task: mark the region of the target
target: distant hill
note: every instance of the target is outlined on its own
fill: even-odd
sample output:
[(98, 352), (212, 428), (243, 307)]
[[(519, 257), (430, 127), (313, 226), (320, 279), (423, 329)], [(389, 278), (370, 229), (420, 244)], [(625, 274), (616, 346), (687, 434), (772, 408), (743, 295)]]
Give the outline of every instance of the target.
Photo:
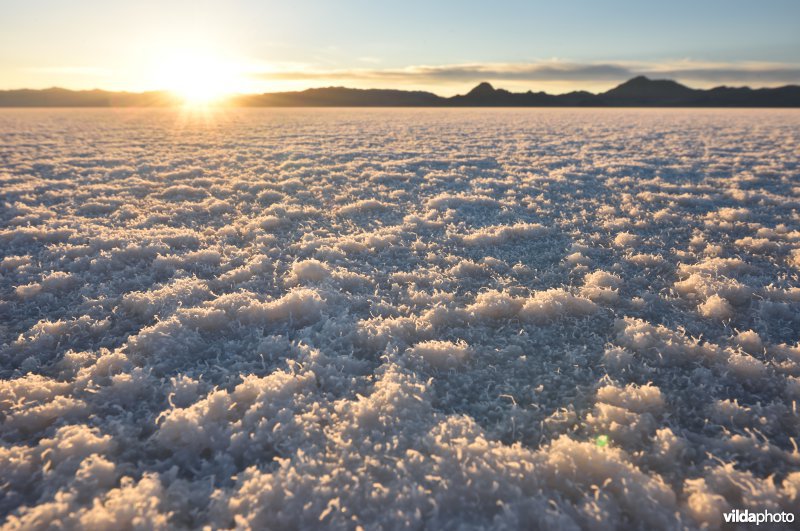
[(607, 105), (646, 105), (667, 106), (684, 104), (692, 101), (703, 91), (692, 89), (671, 80), (651, 80), (644, 76), (638, 76), (598, 96)]
[(751, 89), (746, 87), (739, 88), (719, 87), (708, 90), (693, 89), (671, 80), (653, 80), (640, 75), (606, 92), (598, 94), (581, 91), (558, 95), (552, 95), (542, 92), (513, 93), (502, 89), (496, 89), (486, 82), (480, 84), (465, 95), (454, 96), (445, 100), (444, 106), (487, 106), (534, 107), (569, 106), (608, 107), (800, 107), (800, 86), (793, 85), (776, 88)]
[(180, 104), (180, 99), (167, 92), (146, 92), (142, 93), (116, 92), (97, 90), (75, 91), (55, 87), (41, 90), (24, 89), (0, 91), (0, 107), (118, 107), (141, 106), (171, 106)]
[[(379, 89), (356, 89), (341, 87), (316, 88), (298, 91), (233, 96), (226, 102), (231, 105), (249, 107), (560, 107), (568, 106), (595, 107), (800, 107), (800, 86), (790, 85), (777, 88), (718, 87), (707, 90), (693, 89), (671, 80), (654, 80), (639, 75), (608, 91), (598, 94), (582, 91), (553, 95), (542, 92), (513, 93), (503, 89), (497, 89), (487, 82), (480, 83), (466, 94), (445, 98), (429, 92)], [(167, 92), (128, 93), (97, 90), (80, 91), (53, 88), (41, 90), (24, 89), (0, 91), (0, 107), (94, 107), (169, 106), (180, 105), (180, 99)]]
[(339, 87), (309, 89), (297, 92), (284, 92), (253, 95), (243, 95), (232, 98), (231, 103), (243, 106), (327, 106), (335, 107), (382, 106), (437, 106), (446, 105), (447, 100), (430, 92), (377, 89), (356, 89)]

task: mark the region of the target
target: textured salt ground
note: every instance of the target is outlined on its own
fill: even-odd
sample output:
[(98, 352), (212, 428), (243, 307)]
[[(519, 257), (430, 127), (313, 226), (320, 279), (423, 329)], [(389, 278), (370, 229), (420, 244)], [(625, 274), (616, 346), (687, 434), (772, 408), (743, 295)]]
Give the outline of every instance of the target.
[(212, 116), (153, 110), (3, 111), (0, 115), (0, 512), (4, 529), (79, 528), (509, 528), (717, 528), (729, 508), (799, 512), (800, 286), (800, 113), (794, 111), (692, 110), (298, 110), (219, 112)]

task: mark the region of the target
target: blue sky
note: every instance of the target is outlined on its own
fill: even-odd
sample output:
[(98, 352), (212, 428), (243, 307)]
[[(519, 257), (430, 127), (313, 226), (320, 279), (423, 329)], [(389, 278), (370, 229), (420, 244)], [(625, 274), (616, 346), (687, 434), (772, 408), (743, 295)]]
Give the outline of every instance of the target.
[[(234, 1), (0, 0), (0, 88), (61, 86), (137, 90), (162, 88), (175, 64), (188, 62), (227, 80), (231, 91), (268, 91), (332, 85), (421, 88), (447, 94), (463, 91), (482, 79), (516, 90), (529, 89), (557, 92), (583, 88), (600, 91), (638, 73), (675, 78), (695, 87), (725, 84), (773, 85), (800, 82), (800, 2), (785, 0), (742, 1), (736, 0), (649, 2), (637, 1), (424, 1), (384, 2), (357, 0), (329, 1)], [(187, 74), (188, 78), (203, 79), (197, 72)]]

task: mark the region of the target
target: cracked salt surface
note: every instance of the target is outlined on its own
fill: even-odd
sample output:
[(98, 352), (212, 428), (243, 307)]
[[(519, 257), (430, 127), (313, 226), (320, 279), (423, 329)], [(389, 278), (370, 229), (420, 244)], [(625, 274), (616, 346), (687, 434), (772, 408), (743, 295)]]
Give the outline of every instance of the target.
[(0, 431), (1, 518), (5, 529), (76, 528), (472, 528), (717, 528), (730, 508), (795, 512), (800, 505), (799, 435), (800, 341), (800, 113), (793, 111), (709, 110), (249, 110), (227, 110), (209, 118), (162, 110), (8, 110), (0, 113)]

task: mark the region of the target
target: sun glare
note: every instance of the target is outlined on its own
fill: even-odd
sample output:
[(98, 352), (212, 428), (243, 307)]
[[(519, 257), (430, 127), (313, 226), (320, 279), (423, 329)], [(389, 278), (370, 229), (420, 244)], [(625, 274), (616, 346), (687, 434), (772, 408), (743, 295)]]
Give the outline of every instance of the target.
[(155, 83), (160, 87), (173, 93), (182, 99), (186, 105), (195, 106), (218, 103), (227, 96), (236, 91), (238, 73), (232, 63), (211, 55), (198, 52), (177, 52), (169, 55), (159, 63), (155, 76)]

